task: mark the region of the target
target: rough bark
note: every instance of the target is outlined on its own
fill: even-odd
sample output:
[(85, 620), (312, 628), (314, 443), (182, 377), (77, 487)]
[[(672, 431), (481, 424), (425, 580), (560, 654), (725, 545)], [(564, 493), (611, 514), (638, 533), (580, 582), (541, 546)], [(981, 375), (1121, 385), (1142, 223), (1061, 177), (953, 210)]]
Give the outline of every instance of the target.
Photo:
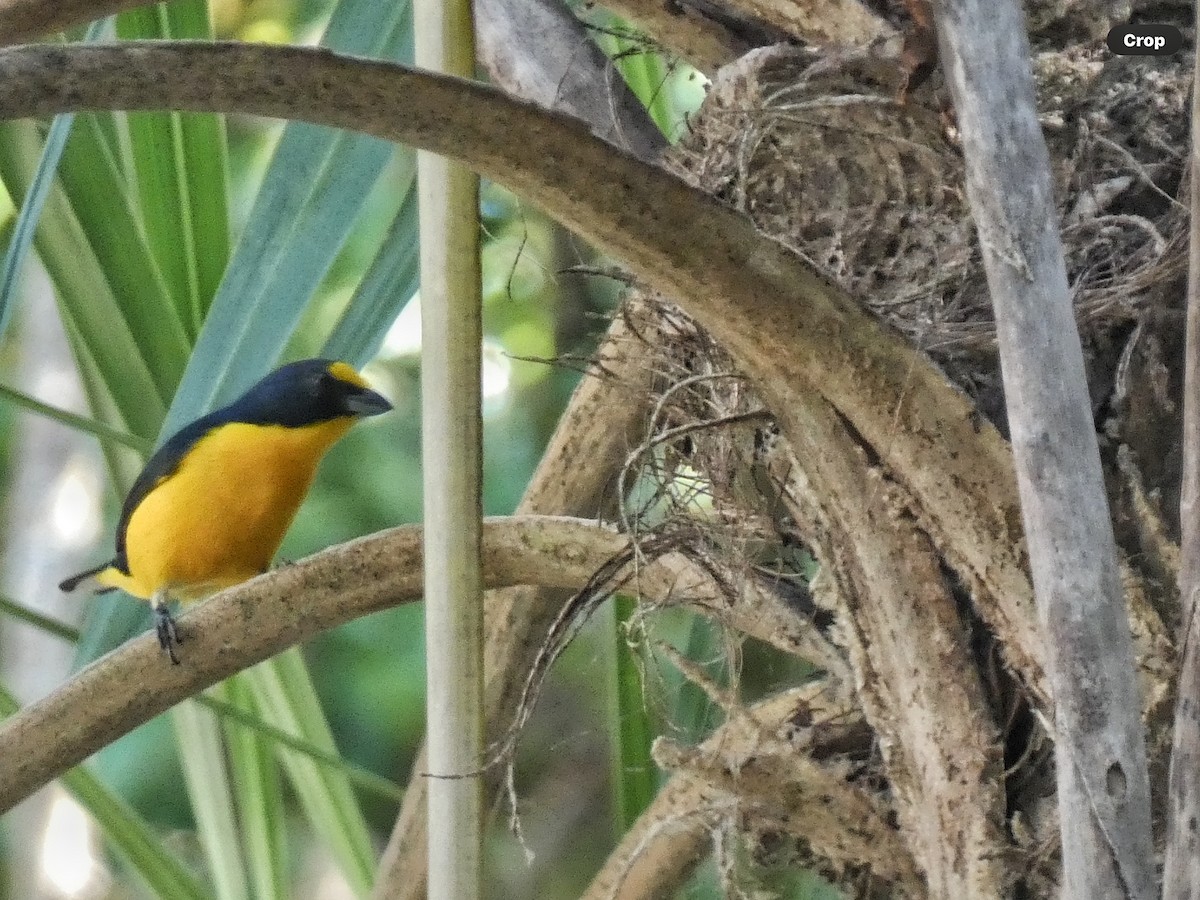
[(1003, 759), (998, 734), (951, 588), (941, 571), (935, 549), (909, 513), (905, 493), (874, 465), (827, 404), (816, 398), (797, 414), (806, 417), (805, 442), (794, 447), (796, 458), (785, 494), (799, 521), (817, 525), (811, 543), (822, 563), (822, 578), (840, 582), (839, 631), (856, 672), (858, 695), (867, 719), (878, 736), (904, 839), (924, 878), (930, 898), (1002, 898), (1014, 880), (1003, 860), (1011, 849), (1004, 827)]
[(725, 8), (720, 3), (700, 2), (664, 3), (656, 0), (607, 0), (602, 5), (634, 24), (658, 45), (684, 59), (703, 72), (710, 73), (733, 61), (752, 48), (784, 40), (786, 34), (740, 12)]
[[(1200, 57), (1197, 53), (1194, 67), (1191, 128), (1192, 146), (1190, 157), (1191, 211), (1187, 297), (1183, 432), (1183, 479), (1180, 506), (1181, 533), (1179, 587), (1182, 604), (1181, 656), (1169, 778), (1167, 841), (1163, 877), (1163, 900), (1194, 900), (1200, 896), (1200, 628), (1197, 620), (1197, 593), (1200, 589), (1200, 223), (1200, 110)], [(1196, 21), (1200, 25), (1200, 6)]]
[(1048, 154), (1037, 116), (1024, 17), (1017, 3), (947, 0), (937, 7), (940, 48), (963, 139), (969, 200), (978, 231), (996, 317), (1007, 408), (1033, 580), (1049, 651), (1047, 658), (1054, 702), (1058, 792), (1064, 863), (1064, 896), (1074, 898), (1149, 898), (1155, 891), (1156, 877), (1151, 839), (1149, 782), (1132, 645), (1079, 337), (1070, 300), (1053, 199)]
[(865, 5), (852, 0), (744, 0), (739, 5), (745, 12), (807, 43), (824, 44), (840, 47), (864, 47), (876, 40), (895, 35), (895, 30)]

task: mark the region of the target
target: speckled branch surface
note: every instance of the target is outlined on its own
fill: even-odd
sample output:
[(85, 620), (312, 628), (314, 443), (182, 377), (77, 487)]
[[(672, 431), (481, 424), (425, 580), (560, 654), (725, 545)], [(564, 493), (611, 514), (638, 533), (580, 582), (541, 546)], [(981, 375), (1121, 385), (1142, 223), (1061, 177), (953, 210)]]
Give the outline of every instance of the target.
[(653, 165), (641, 162), (593, 136), (584, 124), (517, 101), (481, 84), (423, 74), (401, 66), (305, 48), (218, 44), (132, 42), (109, 46), (21, 47), (0, 51), (0, 117), (18, 117), (84, 109), (171, 109), (251, 113), (350, 128), (458, 158), (524, 197), (627, 265), (651, 286), (677, 301), (734, 356), (788, 432), (798, 434), (802, 424), (790, 415), (805, 391), (818, 390), (877, 452), (920, 504), (919, 515), (947, 559), (971, 585), (983, 615), (1004, 640), (1007, 659), (1038, 698), (1048, 698), (1029, 580), (1023, 565), (1020, 519), (1009, 447), (992, 428), (979, 425), (970, 404), (928, 361), (788, 250), (758, 232), (745, 217)]
[(8, 45), (41, 37), (73, 27), (104, 16), (147, 4), (147, 0), (53, 0), (0, 0), (0, 45)]
[[(422, 532), (418, 526), (404, 526), (338, 546), (220, 594), (185, 613), (178, 622), (184, 638), (181, 666), (169, 665), (151, 633), (132, 640), (88, 666), (47, 697), (0, 724), (0, 813), (120, 736), (204, 688), (347, 621), (422, 597)], [(573, 592), (583, 589), (602, 566), (628, 550), (627, 537), (589, 520), (548, 515), (485, 519), (483, 546), (485, 588), (533, 585)], [(720, 587), (678, 553), (669, 553), (637, 572), (635, 585), (647, 602), (691, 602), (704, 606), (718, 602)], [(731, 623), (764, 640), (799, 640), (782, 616), (764, 615), (762, 606), (749, 597), (743, 609), (731, 609)], [(615, 575), (618, 582), (630, 573)]]

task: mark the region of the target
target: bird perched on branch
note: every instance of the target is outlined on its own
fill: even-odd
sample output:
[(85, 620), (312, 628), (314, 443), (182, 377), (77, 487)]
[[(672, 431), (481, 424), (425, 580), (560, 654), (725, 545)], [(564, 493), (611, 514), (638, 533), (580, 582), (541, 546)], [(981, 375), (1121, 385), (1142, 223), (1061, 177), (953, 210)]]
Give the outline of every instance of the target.
[(64, 580), (59, 588), (69, 592), (90, 581), (100, 592), (119, 589), (151, 603), (160, 644), (173, 663), (179, 663), (174, 647), (181, 641), (168, 607), (170, 600), (193, 601), (266, 572), (313, 480), (319, 461), (359, 418), (385, 413), (393, 407), (348, 364), (324, 359), (308, 359), (283, 366), (264, 377), (235, 402), (195, 420), (170, 438), (153, 454), (125, 499), (117, 529), (115, 557), (109, 562)]

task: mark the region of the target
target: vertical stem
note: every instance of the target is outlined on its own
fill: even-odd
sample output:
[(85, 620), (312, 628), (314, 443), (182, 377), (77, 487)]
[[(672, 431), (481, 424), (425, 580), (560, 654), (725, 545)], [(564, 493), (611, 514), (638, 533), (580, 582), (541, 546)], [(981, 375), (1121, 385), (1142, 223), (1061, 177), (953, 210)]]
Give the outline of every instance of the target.
[[(1168, 821), (1162, 895), (1165, 900), (1192, 900), (1200, 896), (1200, 831), (1196, 824), (1200, 816), (1200, 673), (1200, 637), (1196, 625), (1196, 593), (1200, 586), (1200, 469), (1200, 217), (1200, 159), (1196, 156), (1200, 139), (1200, 98), (1195, 87), (1200, 81), (1200, 54), (1194, 62), (1190, 171), (1191, 217), (1189, 241), (1184, 392), (1184, 414), (1182, 426), (1181, 563), (1179, 581), (1182, 610), (1181, 661), (1168, 790)], [(1200, 5), (1195, 12), (1200, 25)]]
[(967, 191), (978, 233), (996, 320), (1006, 402), (1031, 572), (1046, 646), (1054, 703), (1059, 817), (1063, 844), (1064, 898), (1147, 900), (1157, 892), (1151, 825), (1149, 783), (1134, 655), (1078, 332), (1070, 300), (1046, 144), (1037, 117), (1029, 46), (1023, 12), (1016, 0), (942, 0), (935, 6), (941, 58), (962, 133)]
[[(481, 896), (482, 821), (482, 781), (479, 775), (483, 755), (482, 594), (480, 568), (481, 474), (480, 354), (481, 344), (481, 283), (479, 253), (479, 178), (457, 163), (429, 153), (417, 154), (421, 244), (422, 400), (425, 542), (425, 582), (428, 697), (427, 701), (429, 873), (428, 900), (473, 900)], [(466, 78), (474, 75), (474, 40), (469, 0), (418, 0), (414, 8), (416, 62), (419, 66)]]

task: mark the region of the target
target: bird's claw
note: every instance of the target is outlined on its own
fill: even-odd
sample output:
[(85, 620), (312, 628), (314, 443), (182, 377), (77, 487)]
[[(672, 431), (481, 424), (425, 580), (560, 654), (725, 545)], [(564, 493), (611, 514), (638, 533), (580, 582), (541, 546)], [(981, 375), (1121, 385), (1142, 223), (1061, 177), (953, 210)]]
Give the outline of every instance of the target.
[(176, 623), (169, 610), (165, 605), (159, 605), (154, 608), (156, 623), (156, 632), (160, 646), (174, 665), (179, 665), (180, 661), (175, 652), (175, 647), (183, 643), (183, 639), (180, 635)]

